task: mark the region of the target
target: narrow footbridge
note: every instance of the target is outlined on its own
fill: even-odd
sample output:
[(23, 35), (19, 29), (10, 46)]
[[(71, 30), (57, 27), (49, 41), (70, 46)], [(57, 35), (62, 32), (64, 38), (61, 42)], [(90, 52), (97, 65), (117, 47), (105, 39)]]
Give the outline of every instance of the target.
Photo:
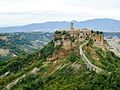
[(97, 73), (101, 72), (103, 70), (98, 67), (92, 64), (89, 60), (84, 53), (82, 49), (82, 47), (88, 43), (88, 41), (83, 44), (79, 46), (80, 54), (83, 60), (87, 67), (87, 69), (89, 69), (91, 71), (95, 71)]

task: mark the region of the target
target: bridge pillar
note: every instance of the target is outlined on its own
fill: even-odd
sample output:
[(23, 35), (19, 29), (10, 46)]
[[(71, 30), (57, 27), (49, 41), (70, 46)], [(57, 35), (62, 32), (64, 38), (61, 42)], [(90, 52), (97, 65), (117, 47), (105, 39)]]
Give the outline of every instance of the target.
[(96, 73), (99, 73), (99, 70), (96, 69)]
[(89, 69), (89, 65), (87, 63), (86, 66), (87, 64), (87, 69)]
[(92, 67), (90, 66), (89, 68), (91, 72), (92, 68)]
[(84, 59), (85, 64), (87, 64), (87, 63)]
[(95, 68), (93, 68), (93, 71), (95, 71)]

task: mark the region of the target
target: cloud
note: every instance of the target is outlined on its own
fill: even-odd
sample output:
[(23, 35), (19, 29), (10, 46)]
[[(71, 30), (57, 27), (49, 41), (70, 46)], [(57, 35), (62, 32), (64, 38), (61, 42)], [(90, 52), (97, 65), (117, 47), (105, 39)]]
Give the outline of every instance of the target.
[(84, 0), (0, 0), (0, 25), (11, 25), (31, 23), (38, 22), (53, 21), (62, 20), (60, 21), (67, 20), (67, 21), (74, 20), (82, 20), (94, 18), (100, 18), (104, 17), (111, 18), (120, 19), (120, 11), (119, 13), (120, 7), (120, 0)]
[(120, 8), (120, 0), (89, 0), (91, 1), (87, 0), (60, 0), (60, 1), (69, 5), (73, 5), (71, 6), (75, 5), (73, 6), (79, 6), (92, 7), (99, 9), (110, 8)]

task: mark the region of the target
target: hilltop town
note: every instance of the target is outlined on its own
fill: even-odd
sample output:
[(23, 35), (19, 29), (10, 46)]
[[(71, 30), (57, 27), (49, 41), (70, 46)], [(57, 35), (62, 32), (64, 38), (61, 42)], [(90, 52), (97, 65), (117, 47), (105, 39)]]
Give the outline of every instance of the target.
[[(101, 89), (109, 90), (113, 88), (112, 86), (114, 83), (115, 89), (117, 86), (119, 90), (119, 81), (115, 80), (119, 77), (120, 65), (119, 66), (120, 61), (120, 58), (118, 57), (112, 52), (107, 47), (109, 46), (106, 41), (105, 41), (103, 32), (96, 31), (89, 29), (85, 28), (81, 29), (76, 29), (73, 24), (72, 22), (69, 30), (60, 30), (56, 31), (53, 35), (53, 40), (52, 40), (39, 51), (39, 50), (35, 52), (31, 53), (27, 53), (23, 55), (4, 60), (3, 59), (0, 63), (0, 90), (17, 90), (21, 89), (30, 90), (62, 90), (72, 90), (76, 89), (89, 90), (96, 90), (100, 88)], [(14, 36), (17, 42), (15, 45), (18, 43), (23, 44), (27, 44), (28, 41), (32, 42), (35, 41), (41, 40), (45, 42), (43, 37), (40, 36), (42, 35), (46, 36), (45, 41), (47, 37), (49, 40), (52, 35), (51, 35), (39, 33), (32, 33), (32, 35), (30, 34), (29, 38), (19, 38), (22, 36), (16, 37)], [(3, 38), (0, 38), (4, 41), (0, 44), (4, 43), (8, 45), (4, 40)], [(23, 52), (19, 50), (20, 54)], [(14, 38), (10, 40), (10, 41), (15, 39)], [(29, 45), (25, 47), (26, 49)], [(24, 37), (26, 36), (24, 33)], [(23, 37), (23, 32), (22, 35)]]
[(70, 29), (68, 30), (57, 30), (54, 34), (54, 42), (55, 46), (60, 45), (62, 45), (64, 49), (68, 50), (69, 49), (76, 46), (77, 45), (85, 41), (86, 40), (91, 40), (93, 41), (95, 46), (99, 47), (105, 50), (106, 48), (106, 41), (105, 43), (103, 32), (95, 31), (94, 31), (90, 29), (85, 28), (81, 29), (78, 29), (74, 28), (74, 24), (72, 23), (71, 22)]

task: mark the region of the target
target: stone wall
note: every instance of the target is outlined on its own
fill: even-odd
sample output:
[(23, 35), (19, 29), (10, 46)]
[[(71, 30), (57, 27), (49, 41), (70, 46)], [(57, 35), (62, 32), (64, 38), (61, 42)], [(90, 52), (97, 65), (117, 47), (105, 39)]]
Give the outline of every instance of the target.
[(64, 49), (67, 50), (71, 48), (72, 46), (72, 42), (68, 39), (66, 40), (64, 40), (63, 44), (62, 44)]
[[(100, 46), (102, 46), (104, 43), (104, 37), (101, 33), (97, 31), (97, 32), (84, 28), (85, 29), (72, 29), (64, 31), (61, 30), (61, 31), (60, 30), (58, 34), (55, 33), (54, 38), (54, 40), (57, 38), (61, 39), (56, 41), (55, 42), (55, 46), (58, 45), (62, 45), (65, 50), (66, 48), (66, 50), (71, 48), (72, 46), (73, 48), (73, 44), (74, 46), (77, 42), (78, 44), (86, 39), (92, 39), (94, 41), (95, 45)], [(61, 32), (61, 34), (59, 33)]]

